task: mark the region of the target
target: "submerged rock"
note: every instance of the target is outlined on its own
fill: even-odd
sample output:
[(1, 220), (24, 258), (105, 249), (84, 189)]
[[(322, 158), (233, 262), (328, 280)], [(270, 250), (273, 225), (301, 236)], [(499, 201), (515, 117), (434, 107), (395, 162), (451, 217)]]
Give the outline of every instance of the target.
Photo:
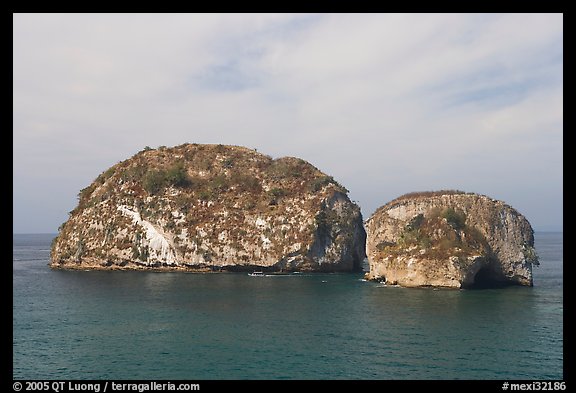
[(532, 266), (538, 264), (538, 258), (534, 249), (533, 229), (527, 219), (507, 204), (482, 195), (453, 191), (439, 191), (406, 194), (382, 206), (366, 221), (367, 241), (367, 251), (370, 267), (368, 278), (408, 287), (431, 286), (459, 288), (488, 287), (512, 284), (533, 286)]
[(52, 246), (51, 263), (52, 268), (124, 269), (249, 270), (262, 267), (272, 271), (359, 271), (365, 255), (365, 233), (359, 207), (350, 201), (345, 188), (310, 164), (301, 159), (289, 157), (274, 159), (247, 148), (234, 146), (185, 144), (172, 148), (146, 149), (108, 169), (79, 194), (79, 203), (62, 226)]

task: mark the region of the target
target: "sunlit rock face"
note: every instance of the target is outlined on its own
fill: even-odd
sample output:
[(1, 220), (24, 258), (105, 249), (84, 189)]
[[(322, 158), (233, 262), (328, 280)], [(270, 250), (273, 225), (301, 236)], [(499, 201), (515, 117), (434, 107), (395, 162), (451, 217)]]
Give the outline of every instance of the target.
[(538, 258), (534, 249), (533, 229), (525, 217), (503, 202), (481, 195), (456, 191), (437, 191), (406, 194), (382, 206), (366, 221), (367, 241), (367, 252), (370, 268), (368, 279), (384, 281), (389, 284), (411, 287), (429, 286), (459, 288), (489, 287), (514, 284), (533, 286), (532, 266), (538, 264)]
[(146, 149), (100, 174), (94, 182), (80, 192), (78, 205), (61, 227), (52, 247), (51, 264), (52, 268), (77, 269), (160, 269), (183, 270), (249, 270), (260, 268), (272, 271), (359, 271), (365, 255), (365, 234), (360, 208), (347, 197), (347, 190), (332, 178), (303, 160), (291, 157), (275, 159), (244, 147), (219, 145), (184, 144), (173, 148)]

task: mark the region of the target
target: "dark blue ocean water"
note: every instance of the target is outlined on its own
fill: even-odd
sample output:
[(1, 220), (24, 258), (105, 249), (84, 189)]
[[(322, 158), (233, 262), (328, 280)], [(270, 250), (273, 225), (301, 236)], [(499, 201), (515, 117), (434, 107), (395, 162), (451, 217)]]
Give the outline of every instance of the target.
[(534, 271), (534, 288), (518, 287), (477, 290), (443, 290), (390, 288), (362, 280), (362, 274), (323, 274), (268, 277), (250, 277), (241, 273), (203, 274), (139, 272), (53, 271), (47, 266), (52, 235), (13, 235), (13, 379), (465, 379), (563, 379), (563, 233), (536, 233), (536, 246), (542, 265)]

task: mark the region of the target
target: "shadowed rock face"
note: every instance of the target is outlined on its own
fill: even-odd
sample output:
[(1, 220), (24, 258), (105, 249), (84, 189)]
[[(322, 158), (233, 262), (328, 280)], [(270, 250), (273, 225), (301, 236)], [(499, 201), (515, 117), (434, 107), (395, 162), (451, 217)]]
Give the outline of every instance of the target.
[(252, 270), (259, 267), (272, 271), (359, 271), (365, 255), (365, 233), (359, 207), (350, 201), (345, 188), (310, 164), (298, 158), (287, 157), (274, 160), (251, 149), (234, 146), (186, 144), (172, 148), (146, 149), (107, 170), (79, 194), (79, 203), (62, 226), (52, 246), (51, 263), (52, 268), (90, 269)]
[(514, 209), (501, 201), (494, 200), (486, 196), (455, 191), (439, 191), (407, 194), (388, 203), (377, 210), (366, 222), (367, 240), (367, 253), (370, 265), (369, 278), (408, 287), (429, 286), (460, 288), (488, 287), (514, 284), (532, 286), (532, 265), (538, 264), (538, 258), (534, 249), (533, 231), (528, 221)]

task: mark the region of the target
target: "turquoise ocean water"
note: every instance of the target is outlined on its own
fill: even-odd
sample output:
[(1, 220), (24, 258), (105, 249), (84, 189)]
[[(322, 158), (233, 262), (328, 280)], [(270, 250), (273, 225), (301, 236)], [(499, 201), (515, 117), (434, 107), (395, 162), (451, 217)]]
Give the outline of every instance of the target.
[(77, 271), (53, 271), (48, 267), (50, 243), (54, 235), (13, 235), (13, 379), (405, 379), (563, 379), (563, 233), (541, 233), (534, 236), (542, 265), (534, 270), (535, 286), (476, 290), (444, 290), (391, 288), (362, 280), (362, 274), (299, 274), (287, 276), (251, 277), (244, 273), (202, 274), (180, 273)]

